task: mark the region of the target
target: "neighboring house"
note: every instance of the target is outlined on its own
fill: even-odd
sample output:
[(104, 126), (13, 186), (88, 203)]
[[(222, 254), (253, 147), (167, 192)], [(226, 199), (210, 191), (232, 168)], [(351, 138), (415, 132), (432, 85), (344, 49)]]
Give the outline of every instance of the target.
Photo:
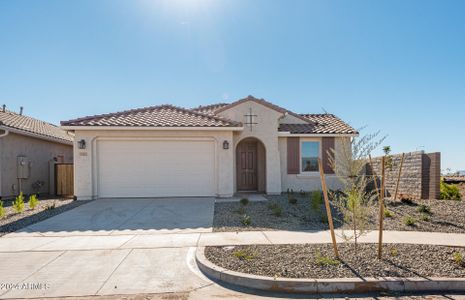
[(337, 187), (338, 181), (328, 164), (328, 150), (338, 146), (342, 140), (356, 136), (358, 132), (332, 114), (297, 114), (263, 100), (250, 96), (232, 103), (203, 106), (192, 109), (179, 108), (169, 105), (156, 106), (82, 118), (61, 122), (62, 128), (75, 133), (75, 193), (78, 199), (89, 199), (113, 197), (209, 196), (228, 197), (240, 191), (255, 191), (276, 195), (291, 188), (296, 191), (320, 189), (320, 178), (318, 172), (317, 157), (322, 157), (329, 187)]
[(26, 194), (35, 193), (48, 194), (53, 193), (53, 174), (50, 166), (54, 161), (63, 162), (72, 162), (73, 158), (73, 138), (63, 130), (56, 126), (33, 118), (22, 114), (22, 109), (20, 114), (7, 110), (3, 107), (0, 112), (0, 195), (3, 199), (7, 198), (11, 198), (18, 195), (21, 190)]

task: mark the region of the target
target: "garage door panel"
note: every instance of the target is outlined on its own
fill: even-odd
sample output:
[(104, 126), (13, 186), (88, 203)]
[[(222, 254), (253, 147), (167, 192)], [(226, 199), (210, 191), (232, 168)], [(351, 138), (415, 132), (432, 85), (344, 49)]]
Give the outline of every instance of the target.
[(132, 141), (98, 141), (98, 154), (99, 197), (150, 197), (173, 196), (214, 196), (214, 143), (210, 141), (165, 141), (149, 140), (143, 141), (136, 140)]

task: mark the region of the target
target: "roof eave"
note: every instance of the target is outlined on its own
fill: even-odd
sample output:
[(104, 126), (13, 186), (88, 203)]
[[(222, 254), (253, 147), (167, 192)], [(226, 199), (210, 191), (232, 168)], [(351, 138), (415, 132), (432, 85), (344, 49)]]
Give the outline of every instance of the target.
[(104, 126), (100, 125), (94, 126), (76, 126), (64, 125), (60, 126), (63, 130), (75, 131), (76, 130), (90, 131), (103, 130), (110, 130), (114, 131), (119, 130), (129, 131), (131, 130), (154, 131), (215, 131), (241, 131), (245, 128), (242, 126), (222, 126), (214, 127), (190, 126), (192, 127), (184, 126), (171, 127), (159, 126)]
[(282, 131), (278, 133), (278, 137), (357, 137), (360, 135), (357, 133), (292, 133), (287, 131)]
[(36, 133), (12, 127), (6, 126), (7, 125), (2, 125), (1, 124), (0, 129), (13, 133), (31, 137), (48, 141), (69, 145), (73, 145), (73, 141), (71, 140), (67, 140), (60, 138)]

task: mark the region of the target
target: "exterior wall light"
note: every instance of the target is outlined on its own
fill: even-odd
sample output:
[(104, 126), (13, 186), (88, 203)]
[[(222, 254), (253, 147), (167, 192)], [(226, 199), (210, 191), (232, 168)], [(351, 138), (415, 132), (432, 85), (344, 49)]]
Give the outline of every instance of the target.
[(77, 142), (78, 144), (78, 148), (81, 149), (86, 149), (86, 143), (84, 139), (82, 139)]
[(226, 139), (223, 143), (223, 149), (227, 150), (228, 148), (229, 150), (229, 143)]

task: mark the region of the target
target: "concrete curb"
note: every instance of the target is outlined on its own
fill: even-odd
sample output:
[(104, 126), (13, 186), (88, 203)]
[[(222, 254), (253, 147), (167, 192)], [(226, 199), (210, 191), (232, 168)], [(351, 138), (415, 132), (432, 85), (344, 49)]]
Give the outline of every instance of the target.
[(242, 287), (267, 291), (291, 293), (318, 294), (360, 293), (377, 292), (431, 292), (436, 291), (461, 292), (465, 291), (465, 278), (430, 278), (426, 279), (422, 278), (366, 278), (365, 279), (355, 278), (317, 279), (296, 279), (267, 277), (241, 273), (225, 269), (210, 262), (205, 256), (205, 247), (198, 247), (196, 251), (196, 261), (200, 270), (209, 278), (230, 284)]

